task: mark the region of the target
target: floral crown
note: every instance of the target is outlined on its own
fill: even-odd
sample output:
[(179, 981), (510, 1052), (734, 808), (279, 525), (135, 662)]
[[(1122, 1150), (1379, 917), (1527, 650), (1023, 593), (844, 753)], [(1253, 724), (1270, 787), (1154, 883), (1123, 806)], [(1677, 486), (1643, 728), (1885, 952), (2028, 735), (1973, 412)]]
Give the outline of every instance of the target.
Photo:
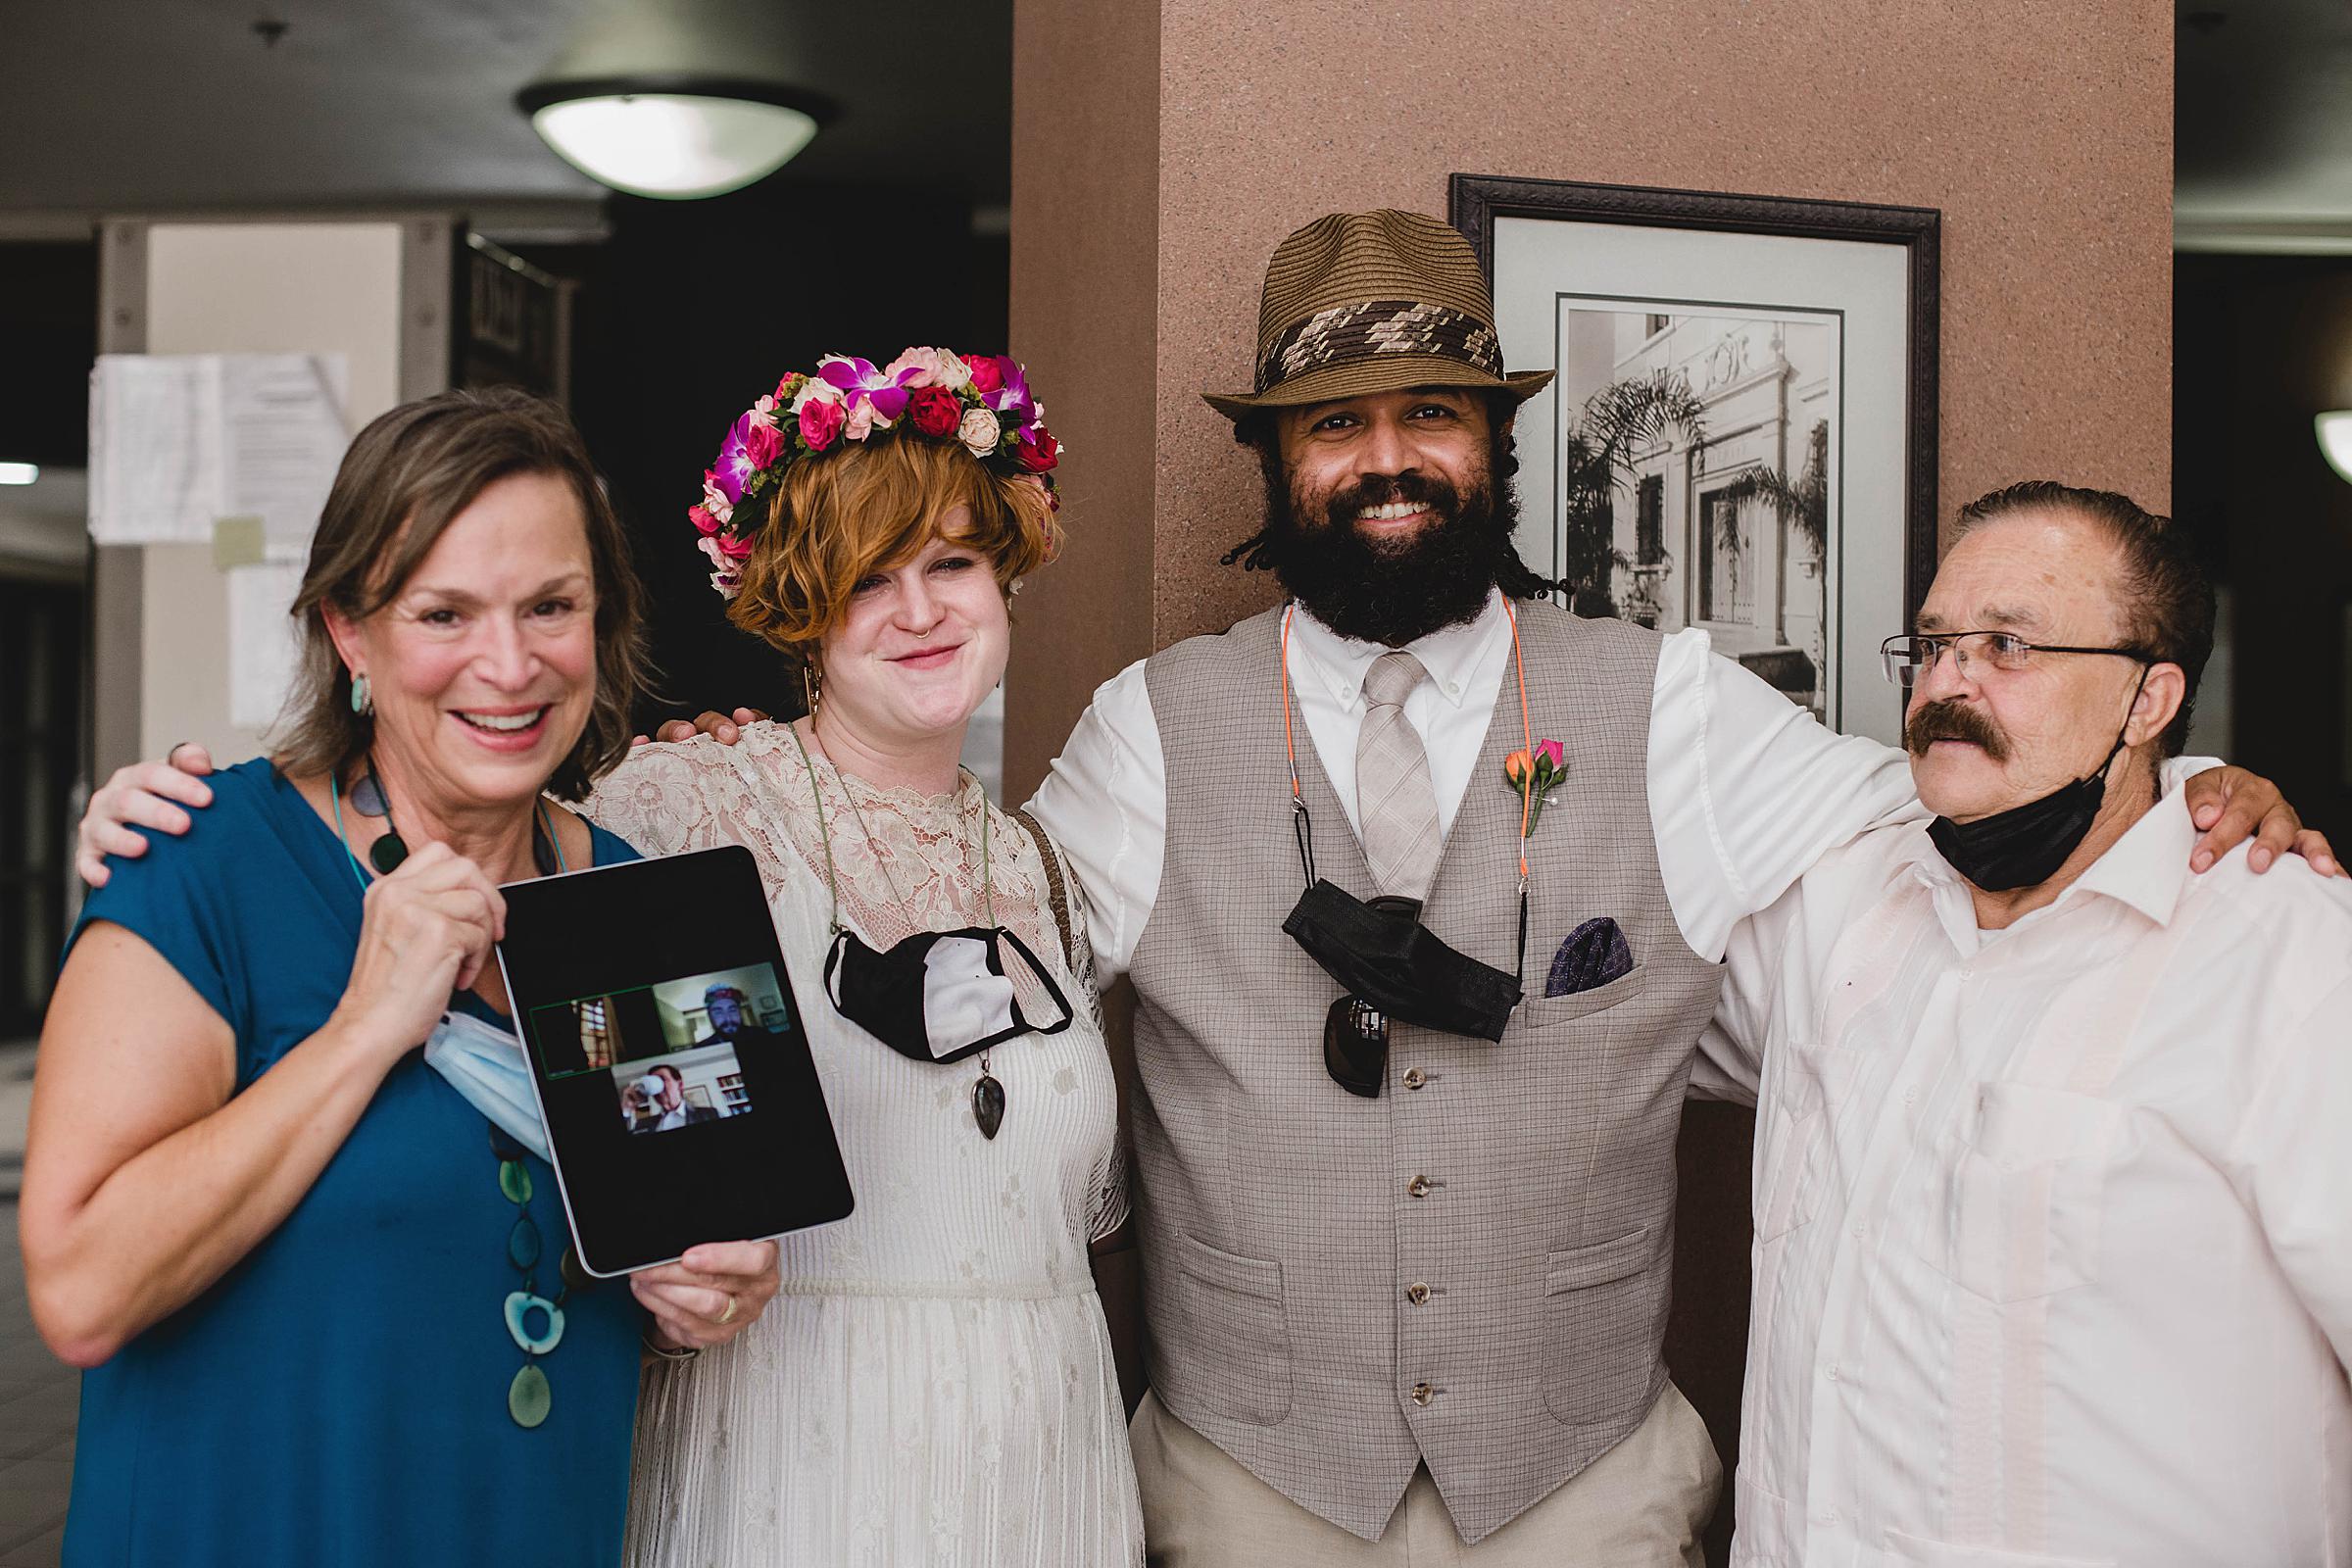
[(881, 369), (865, 359), (831, 354), (821, 359), (815, 374), (790, 373), (733, 423), (712, 468), (705, 470), (702, 502), (689, 509), (702, 551), (715, 566), (710, 584), (729, 600), (741, 589), (741, 564), (752, 554), (750, 531), (768, 515), (784, 473), (795, 462), (903, 426), (920, 437), (959, 443), (994, 473), (1035, 483), (1057, 510), (1051, 474), (1063, 449), (1043, 423), (1043, 407), (1031, 397), (1022, 366), (1007, 356), (959, 355), (938, 348), (909, 348)]

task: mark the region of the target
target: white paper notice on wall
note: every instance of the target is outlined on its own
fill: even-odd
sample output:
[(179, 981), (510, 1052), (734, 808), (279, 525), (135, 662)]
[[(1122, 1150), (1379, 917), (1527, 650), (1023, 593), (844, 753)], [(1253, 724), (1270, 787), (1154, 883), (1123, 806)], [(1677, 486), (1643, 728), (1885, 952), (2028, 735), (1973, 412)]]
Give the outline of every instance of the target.
[(349, 437), (345, 416), (348, 364), (343, 354), (101, 356), (92, 374), (90, 529), (93, 539), (109, 545), (210, 541), (218, 518), (247, 514), (262, 517), (268, 557), (283, 563), (302, 559)]
[(299, 648), (290, 612), (304, 573), (301, 562), (269, 562), (232, 567), (225, 574), (228, 580), (230, 718), (237, 725), (263, 730), (277, 719), (290, 694), (297, 667)]

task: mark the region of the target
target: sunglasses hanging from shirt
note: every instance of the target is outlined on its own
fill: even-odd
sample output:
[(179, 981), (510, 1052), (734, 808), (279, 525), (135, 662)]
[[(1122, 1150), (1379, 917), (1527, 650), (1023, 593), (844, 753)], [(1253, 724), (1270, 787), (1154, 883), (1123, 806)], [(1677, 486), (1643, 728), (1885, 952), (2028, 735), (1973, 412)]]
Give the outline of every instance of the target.
[[(996, 1138), (1008, 1107), (1005, 1090), (990, 1069), (991, 1049), (1023, 1034), (1050, 1036), (1070, 1028), (1075, 1014), (1064, 993), (1023, 939), (995, 921), (986, 801), (982, 805), (980, 838), (985, 927), (914, 932), (886, 951), (876, 951), (843, 923), (825, 806), (812, 763), (795, 726), (793, 733), (810, 780), (832, 902), (831, 942), (824, 969), (824, 989), (836, 1011), (905, 1057), (944, 1065), (978, 1055), (980, 1072), (970, 1098), (976, 1124), (985, 1139)], [(1020, 1004), (1003, 956), (1009, 947), (1061, 1012), (1057, 1021), (1043, 1025), (1030, 1022)], [(842, 787), (878, 864), (883, 860), (845, 776)], [(893, 884), (903, 919), (906, 905)]]
[[(1288, 677), (1288, 651), (1295, 605), (1285, 612), (1281, 643), (1281, 688), (1295, 836), (1306, 887), (1282, 927), (1346, 992), (1327, 1013), (1322, 1044), (1327, 1072), (1345, 1091), (1362, 1098), (1378, 1098), (1385, 1080), (1392, 1020), (1498, 1043), (1523, 993), (1530, 876), (1526, 851), (1532, 797), (1523, 799), (1519, 840), (1517, 953), (1514, 971), (1507, 975), (1449, 947), (1420, 922), (1421, 901), (1390, 896), (1362, 901), (1316, 874), (1312, 846), (1313, 830), (1298, 768)], [(1505, 599), (1529, 753), (1534, 750), (1515, 614)]]

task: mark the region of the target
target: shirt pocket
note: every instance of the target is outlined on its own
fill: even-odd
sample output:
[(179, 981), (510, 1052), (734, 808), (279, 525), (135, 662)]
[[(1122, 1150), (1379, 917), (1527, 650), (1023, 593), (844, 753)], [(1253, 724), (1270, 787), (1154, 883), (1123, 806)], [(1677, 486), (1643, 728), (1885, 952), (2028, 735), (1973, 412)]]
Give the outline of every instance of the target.
[(1181, 1404), (1196, 1404), (1215, 1414), (1252, 1425), (1271, 1426), (1288, 1416), (1293, 1396), (1293, 1368), (1280, 1262), (1229, 1253), (1187, 1235), (1178, 1237), (1177, 1260), (1181, 1276), (1172, 1295), (1182, 1342), (1194, 1353), (1164, 1357), (1154, 1370)]
[(2096, 1280), (2106, 1176), (2124, 1137), (2126, 1110), (2114, 1102), (2062, 1090), (2013, 1083), (1983, 1082), (1957, 1135), (1942, 1142), (1936, 1179), (1942, 1184), (1934, 1222), (1922, 1232), (1927, 1260), (1961, 1287), (1993, 1303), (2025, 1301), (2070, 1290)]

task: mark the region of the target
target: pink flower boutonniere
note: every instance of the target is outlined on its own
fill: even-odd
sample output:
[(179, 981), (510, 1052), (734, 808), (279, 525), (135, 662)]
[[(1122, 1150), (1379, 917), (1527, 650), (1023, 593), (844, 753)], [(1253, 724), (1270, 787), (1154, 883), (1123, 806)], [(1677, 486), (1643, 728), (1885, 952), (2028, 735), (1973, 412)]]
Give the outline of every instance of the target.
[(1545, 739), (1535, 744), (1532, 754), (1525, 750), (1512, 753), (1505, 760), (1503, 767), (1506, 782), (1524, 802), (1525, 832), (1532, 834), (1547, 798), (1547, 790), (1567, 776), (1563, 746), (1558, 740)]

